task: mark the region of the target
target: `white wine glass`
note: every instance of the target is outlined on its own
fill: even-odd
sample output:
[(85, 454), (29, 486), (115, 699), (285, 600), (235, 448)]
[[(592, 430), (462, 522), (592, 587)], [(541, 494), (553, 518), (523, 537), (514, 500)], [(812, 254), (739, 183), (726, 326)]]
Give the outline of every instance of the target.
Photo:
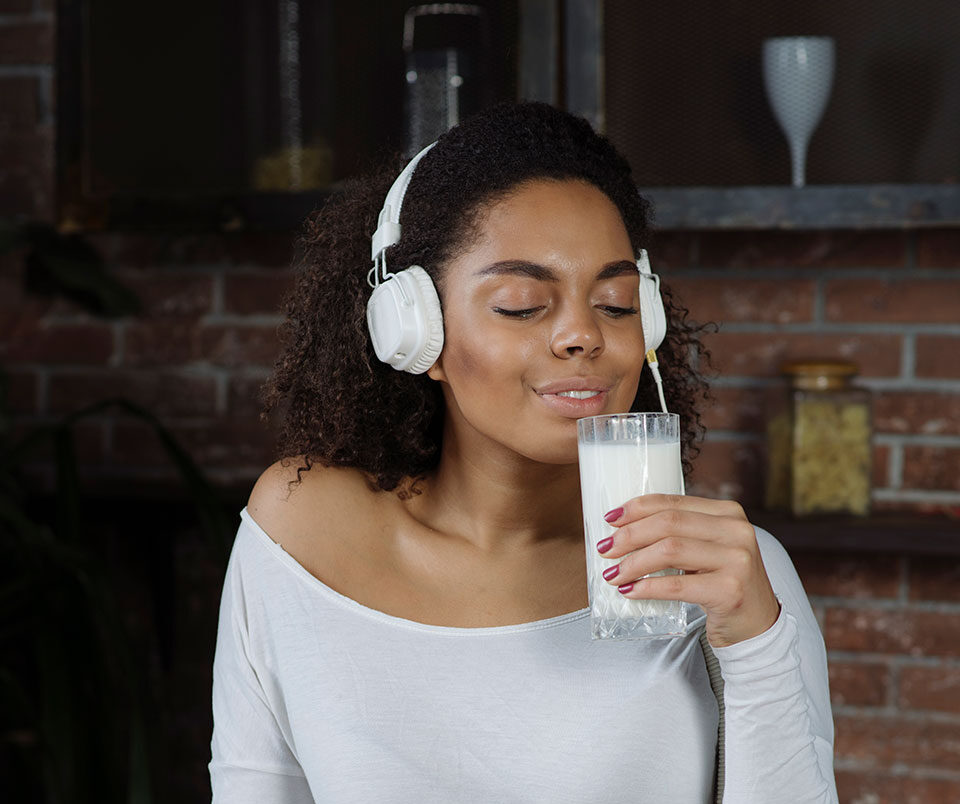
[(822, 116), (832, 88), (835, 63), (835, 41), (829, 37), (777, 37), (763, 40), (763, 73), (766, 93), (776, 118), (787, 138), (791, 152), (792, 182), (794, 187), (805, 187), (806, 157), (810, 138)]

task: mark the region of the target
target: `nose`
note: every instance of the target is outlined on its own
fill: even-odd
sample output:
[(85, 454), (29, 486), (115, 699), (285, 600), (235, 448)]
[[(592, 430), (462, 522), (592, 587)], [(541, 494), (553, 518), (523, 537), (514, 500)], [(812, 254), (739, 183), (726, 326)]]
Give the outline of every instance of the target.
[(563, 315), (557, 317), (551, 340), (551, 348), (555, 356), (562, 359), (567, 359), (578, 356), (594, 358), (602, 353), (604, 346), (603, 334), (591, 309), (578, 306), (565, 311)]

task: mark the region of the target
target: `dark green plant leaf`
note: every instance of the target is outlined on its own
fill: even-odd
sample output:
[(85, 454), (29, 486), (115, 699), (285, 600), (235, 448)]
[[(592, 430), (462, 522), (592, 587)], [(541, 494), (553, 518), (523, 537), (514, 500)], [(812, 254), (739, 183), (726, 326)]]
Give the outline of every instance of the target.
[(24, 278), (27, 291), (43, 296), (62, 296), (74, 302), (92, 314), (108, 318), (115, 318), (138, 313), (141, 309), (139, 297), (109, 274), (99, 253), (87, 239), (77, 233), (63, 234), (51, 225), (36, 221), (20, 223), (5, 220), (0, 222), (0, 254), (22, 247), (27, 249)]
[(33, 251), (26, 258), (26, 282), (28, 290), (39, 295), (50, 296), (62, 295), (95, 315), (108, 318), (116, 318), (137, 313), (142, 309), (139, 298), (130, 290), (116, 280), (107, 272), (98, 258), (96, 262), (75, 260), (60, 254)]

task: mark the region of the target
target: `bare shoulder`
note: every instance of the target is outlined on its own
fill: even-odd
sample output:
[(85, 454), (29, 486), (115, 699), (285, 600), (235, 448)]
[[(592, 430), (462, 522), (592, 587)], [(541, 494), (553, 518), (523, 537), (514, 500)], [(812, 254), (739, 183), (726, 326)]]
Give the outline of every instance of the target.
[(315, 464), (307, 471), (298, 471), (305, 463), (300, 457), (281, 459), (265, 470), (257, 481), (250, 495), (247, 505), (248, 512), (261, 528), (277, 542), (282, 543), (307, 536), (315, 537), (328, 530), (338, 530), (348, 522), (348, 517), (354, 512), (353, 526), (357, 524), (357, 512), (370, 511), (376, 495), (369, 487), (362, 473), (356, 469), (325, 467)]

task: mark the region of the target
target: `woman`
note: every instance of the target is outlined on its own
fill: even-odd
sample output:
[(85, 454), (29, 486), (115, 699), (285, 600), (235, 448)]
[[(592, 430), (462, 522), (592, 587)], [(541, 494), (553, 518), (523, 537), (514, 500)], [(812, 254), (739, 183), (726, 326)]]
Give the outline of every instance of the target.
[[(660, 408), (645, 356), (635, 260), (648, 239), (647, 212), (623, 159), (585, 121), (539, 103), (497, 106), (449, 131), (416, 165), (402, 203), (400, 240), (382, 250), (373, 284), (408, 266), (422, 265), (439, 292), (444, 336), (442, 350), (423, 375), (395, 370), (376, 358), (365, 318), (372, 233), (396, 170), (353, 185), (307, 221), (298, 286), (287, 303), (284, 351), (268, 388), (267, 407), (282, 413), (282, 459), (259, 478), (244, 512), (224, 585), (214, 673), (214, 730), (210, 768), (216, 802), (490, 802), (711, 801), (717, 775), (724, 776), (723, 802), (835, 802), (824, 645), (798, 578), (779, 543), (748, 523), (736, 502), (649, 495), (629, 500), (606, 516), (618, 528), (604, 555), (622, 559), (612, 582), (626, 597), (680, 599), (688, 604), (689, 633), (673, 640), (590, 640), (575, 424), (579, 416)], [(694, 455), (702, 381), (689, 366), (696, 333), (666, 292), (667, 338), (659, 349), (665, 395), (682, 420), (685, 468)], [(718, 709), (698, 634), (704, 631), (724, 673), (725, 740), (718, 746)], [(664, 567), (682, 567), (686, 575), (640, 579)]]

